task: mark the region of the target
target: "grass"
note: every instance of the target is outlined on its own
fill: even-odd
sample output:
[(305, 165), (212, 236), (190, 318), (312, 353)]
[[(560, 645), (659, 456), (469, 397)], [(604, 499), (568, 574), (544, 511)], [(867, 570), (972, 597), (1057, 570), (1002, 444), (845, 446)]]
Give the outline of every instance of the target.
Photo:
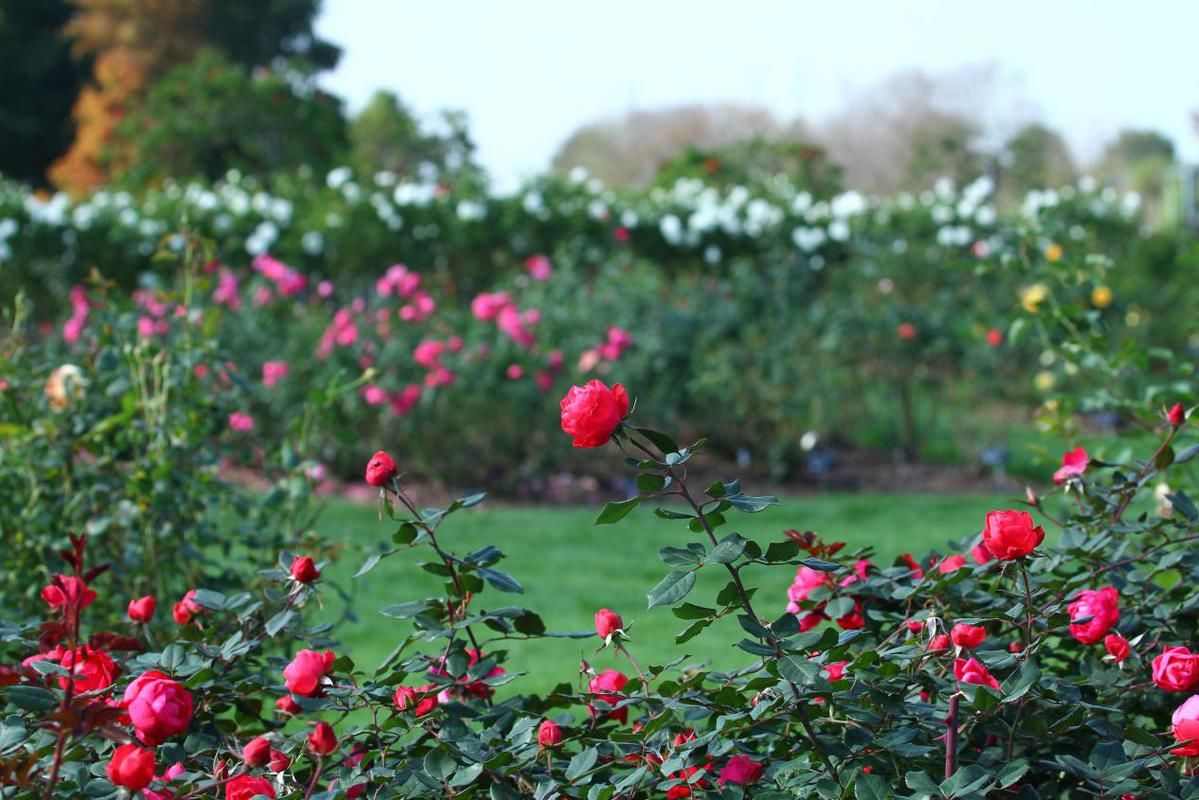
[[(633, 637), (630, 648), (641, 663), (665, 663), (683, 652), (723, 668), (743, 664), (750, 656), (731, 646), (743, 635), (735, 621), (727, 618), (678, 649), (672, 637), (686, 626), (664, 606), (646, 611), (646, 594), (668, 570), (656, 556), (662, 546), (700, 540), (680, 522), (659, 519), (644, 507), (614, 526), (595, 527), (596, 508), (489, 508), (485, 505), (451, 516), (438, 536), (442, 546), (460, 554), (493, 543), (508, 557), (498, 566), (524, 584), (524, 595), (503, 594), (490, 590), (477, 601), (486, 606), (522, 605), (540, 613), (550, 631), (591, 630), (594, 611), (604, 606), (621, 613)], [(829, 494), (785, 499), (781, 506), (755, 515), (735, 514), (721, 533), (734, 530), (763, 544), (780, 539), (784, 529), (815, 530), (828, 540), (844, 540), (852, 547), (873, 547), (876, 560), (886, 563), (905, 550), (920, 554), (977, 532), (987, 510), (1008, 505), (1002, 496)], [(346, 550), (325, 576), (345, 587), (357, 619), (343, 623), (336, 632), (344, 650), (363, 668), (373, 670), (407, 631), (407, 623), (378, 615), (379, 607), (441, 593), (439, 580), (416, 567), (415, 560), (427, 560), (428, 549), (399, 552), (359, 579), (350, 579), (370, 548), (388, 540), (393, 525), (378, 521), (375, 507), (332, 502), (319, 524), (325, 536), (345, 542)], [(504, 643), (511, 654), (509, 668), (529, 673), (512, 685), (523, 691), (546, 691), (558, 682), (574, 682), (579, 660), (585, 657), (599, 668), (629, 669), (612, 650), (595, 656), (597, 640), (548, 639)], [(759, 589), (755, 604), (760, 614), (774, 616), (783, 611), (791, 568), (746, 570), (746, 583)], [(704, 567), (689, 600), (709, 605), (728, 575), (721, 567)], [(343, 609), (332, 599), (326, 612), (331, 619)]]

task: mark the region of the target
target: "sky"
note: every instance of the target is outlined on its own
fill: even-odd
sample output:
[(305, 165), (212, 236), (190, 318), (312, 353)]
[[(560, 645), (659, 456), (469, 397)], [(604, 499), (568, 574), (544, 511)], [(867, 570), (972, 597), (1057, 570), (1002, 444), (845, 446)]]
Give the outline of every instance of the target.
[(781, 118), (817, 121), (839, 111), (849, 97), (899, 70), (919, 69), (938, 74), (984, 63), (994, 68), (998, 88), (979, 92), (982, 116), (1000, 127), (1034, 117), (1062, 131), (1079, 158), (1092, 158), (1119, 127), (1155, 128), (1171, 136), (1184, 160), (1199, 160), (1199, 136), (1190, 119), (1199, 108), (1199, 70), (1191, 57), (1199, 24), (1199, 3), (1191, 0), (991, 0), (736, 0), (609, 0), (592, 4), (563, 0), (424, 0), (325, 0), (317, 31), (344, 49), (340, 65), (323, 81), (356, 111), (377, 88), (391, 89), (419, 113), (452, 107), (467, 112), (481, 160), (502, 188), (545, 169), (559, 145), (581, 124), (633, 110), (691, 103), (742, 102), (765, 106)]

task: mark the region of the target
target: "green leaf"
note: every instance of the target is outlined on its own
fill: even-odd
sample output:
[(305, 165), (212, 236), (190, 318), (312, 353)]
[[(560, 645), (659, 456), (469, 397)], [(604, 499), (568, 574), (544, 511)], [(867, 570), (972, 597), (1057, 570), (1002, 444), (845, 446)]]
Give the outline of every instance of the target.
[(193, 598), (198, 605), (210, 610), (224, 610), (226, 601), (225, 596), (221, 593), (205, 589), (196, 589)]
[(679, 448), (676, 442), (667, 434), (650, 429), (644, 428), (632, 428), (643, 435), (647, 439), (664, 454), (669, 454), (677, 452)]
[(741, 556), (747, 544), (746, 540), (737, 533), (731, 533), (719, 542), (708, 555), (706, 559), (707, 563), (731, 563)]
[(661, 548), (659, 552), (659, 557), (664, 564), (671, 567), (686, 567), (697, 566), (703, 563), (706, 551), (703, 545), (699, 543), (691, 543), (685, 548), (673, 547), (669, 546)]
[(268, 636), (273, 637), (283, 630), (294, 617), (294, 612), (289, 609), (284, 609), (270, 618), (265, 625), (265, 630)]
[(572, 757), (565, 772), (565, 777), (567, 781), (573, 781), (589, 771), (594, 767), (598, 759), (598, 751), (593, 747), (588, 747)]
[(820, 672), (820, 666), (804, 657), (792, 655), (788, 655), (778, 660), (778, 669), (780, 676), (787, 680), (801, 685), (810, 684), (817, 678)]
[(863, 772), (858, 775), (855, 782), (855, 797), (859, 800), (888, 800), (895, 797), (895, 793), (882, 777)]
[(25, 685), (7, 686), (3, 691), (3, 696), (14, 705), (24, 710), (37, 712), (46, 711), (55, 707), (58, 701), (52, 692), (41, 687)]
[(715, 609), (703, 607), (689, 603), (684, 603), (673, 608), (672, 612), (678, 619), (700, 619), (714, 616), (716, 613)]
[(687, 595), (693, 587), (695, 582), (695, 572), (687, 572), (671, 571), (647, 595), (648, 604), (647, 608), (652, 608), (658, 605), (672, 605)]
[(478, 572), (487, 582), (500, 591), (514, 593), (523, 593), (523, 588), (519, 582), (511, 576), (501, 571), (488, 568), (479, 568)]
[(612, 524), (622, 519), (626, 516), (641, 502), (642, 498), (638, 496), (626, 500), (607, 503), (598, 516), (595, 523), (597, 525)]
[(814, 570), (822, 572), (833, 572), (841, 569), (841, 565), (836, 563), (823, 560), (816, 558), (803, 558), (800, 563)]
[(425, 611), (429, 608), (429, 604), (428, 600), (418, 600), (387, 606), (379, 611), (382, 615), (397, 619), (405, 619), (417, 616)]
[(545, 623), (539, 615), (531, 611), (526, 611), (525, 613), (517, 617), (513, 621), (513, 625), (518, 632), (526, 635), (535, 636), (539, 636), (545, 633), (546, 629)]
[(654, 510), (655, 515), (663, 519), (676, 520), (689, 520), (693, 518), (693, 515), (674, 511), (660, 507)]
[(1189, 521), (1194, 522), (1199, 520), (1199, 510), (1189, 496), (1184, 492), (1179, 492), (1166, 496), (1173, 508)]
[(741, 511), (749, 513), (757, 513), (773, 505), (778, 505), (778, 498), (774, 496), (751, 496), (739, 494), (730, 494), (723, 499), (735, 508)]
[(710, 484), (705, 491), (707, 495), (713, 498), (720, 498), (724, 497), (726, 492), (724, 483), (718, 480)]
[(417, 538), (419, 531), (416, 525), (410, 522), (403, 522), (392, 536), (392, 540), (395, 544), (402, 545), (409, 545)]
[(1010, 703), (1024, 696), (1039, 681), (1041, 673), (1034, 661), (1026, 661), (1018, 672), (1013, 678), (1009, 678), (1010, 685), (1005, 690), (1002, 703)]
[(682, 644), (693, 638), (709, 626), (714, 620), (705, 618), (695, 621), (680, 633), (675, 636), (675, 644)]
[(774, 542), (768, 545), (765, 555), (765, 561), (772, 563), (784, 562), (793, 558), (798, 554), (799, 550), (798, 544), (790, 540), (779, 542)]
[(644, 473), (637, 476), (636, 480), (636, 484), (639, 490), (644, 493), (654, 493), (663, 490), (667, 484), (667, 480), (665, 476), (651, 473)]
[(353, 574), (352, 578), (358, 578), (370, 572), (378, 564), (382, 557), (382, 554), (374, 554), (369, 557), (357, 571)]

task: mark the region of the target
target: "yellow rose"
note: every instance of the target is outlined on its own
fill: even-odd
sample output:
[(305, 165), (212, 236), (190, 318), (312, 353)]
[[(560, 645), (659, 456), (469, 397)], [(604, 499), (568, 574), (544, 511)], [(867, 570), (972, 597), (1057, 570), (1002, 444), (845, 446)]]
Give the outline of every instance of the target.
[(1037, 373), (1034, 379), (1034, 385), (1037, 390), (1041, 392), (1048, 392), (1054, 387), (1056, 380), (1053, 372), (1042, 371)]
[(1113, 299), (1113, 292), (1108, 286), (1097, 286), (1092, 290), (1091, 297), (1091, 302), (1096, 308), (1103, 309), (1108, 307), (1111, 303)]
[(1063, 257), (1063, 249), (1058, 243), (1052, 243), (1044, 249), (1044, 255), (1047, 260), (1052, 263), (1058, 262)]
[(1039, 309), (1039, 305), (1048, 297), (1048, 289), (1043, 283), (1036, 283), (1022, 290), (1020, 298), (1021, 304), (1025, 311), (1029, 313), (1037, 313)]

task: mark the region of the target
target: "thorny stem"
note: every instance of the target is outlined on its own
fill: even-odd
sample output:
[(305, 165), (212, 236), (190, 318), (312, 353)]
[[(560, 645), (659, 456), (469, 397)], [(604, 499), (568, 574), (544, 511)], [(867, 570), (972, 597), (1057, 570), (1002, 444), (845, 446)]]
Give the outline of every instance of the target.
[(322, 759), (318, 757), (316, 766), (303, 798), (303, 800), (309, 800), (315, 789), (318, 781), (322, 773), (324, 764)]
[[(64, 725), (67, 717), (66, 712), (72, 701), (75, 688), (75, 677), (79, 670), (78, 657), (78, 644), (82, 605), (82, 589), (78, 596), (69, 603), (68, 640), (72, 657), (72, 664), (64, 692), (64, 696), (59, 708), (60, 715), (59, 728), (45, 794), (46, 800), (51, 800), (57, 782), (68, 736), (68, 732)], [(75, 577), (82, 581), (82, 552), (76, 549), (76, 559), (73, 565)]]
[[(429, 536), (430, 544), (441, 559), (449, 572), (452, 582), (459, 597), (465, 600), (466, 594), (453, 559), (450, 555), (440, 548), (436, 538), (434, 525), (424, 520), (416, 506), (400, 489), (398, 480), (393, 480), (392, 489), (397, 497), (413, 516), (415, 523), (424, 529)], [(470, 626), (466, 625), (465, 631), (472, 645), (482, 659), (483, 652)]]
[(1026, 647), (1031, 647), (1033, 642), (1034, 630), (1034, 618), (1032, 596), (1030, 584), (1026, 565), (1022, 561), (1019, 566), (1024, 588), (1025, 595), (1026, 615)]
[(948, 779), (952, 777), (956, 770), (957, 766), (958, 707), (959, 703), (959, 695), (956, 691), (948, 700), (948, 712), (945, 724), (946, 724), (945, 744), (946, 748), (944, 778)]
[[(694, 498), (687, 487), (685, 475), (680, 475), (672, 465), (665, 465), (664, 470), (679, 487), (679, 494), (693, 510), (712, 544), (717, 545), (718, 541), (701, 505)], [(840, 774), (823, 745), (817, 737), (808, 719), (805, 708), (797, 706), (796, 711), (800, 722), (820, 759), (838, 783), (844, 787)], [(761, 623), (761, 619), (753, 608), (750, 596), (744, 585), (736, 568), (727, 563), (723, 564), (731, 577), (741, 601), (742, 606), (751, 619)], [(763, 626), (767, 632), (766, 640), (775, 649), (776, 657), (782, 658), (785, 653), (781, 642), (776, 635), (768, 626)], [(661, 465), (664, 461), (629, 434), (628, 440), (653, 460)], [(799, 687), (789, 679), (785, 679), (795, 697), (799, 698)]]

